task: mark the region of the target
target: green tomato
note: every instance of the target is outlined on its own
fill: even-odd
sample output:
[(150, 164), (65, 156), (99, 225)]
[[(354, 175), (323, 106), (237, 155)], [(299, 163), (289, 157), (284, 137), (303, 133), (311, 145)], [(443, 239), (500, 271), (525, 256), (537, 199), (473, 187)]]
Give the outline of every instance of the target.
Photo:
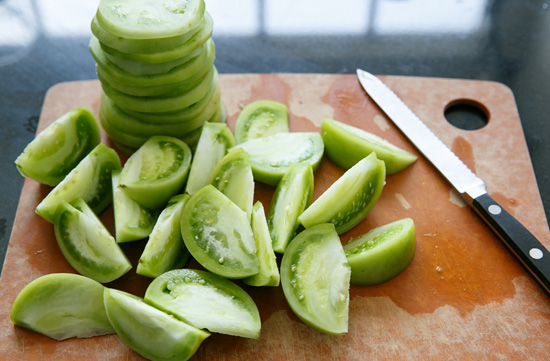
[(260, 338), (261, 322), (258, 309), (252, 298), (241, 288), (234, 283), (224, 278), (205, 271), (186, 269), (181, 269), (168, 272), (156, 278), (149, 286), (145, 294), (145, 301), (171, 314), (200, 329), (206, 329), (211, 332), (256, 339)]
[(118, 186), (121, 170), (112, 171), (113, 204), (115, 231), (115, 238), (118, 243), (122, 243), (144, 239), (149, 236), (155, 224), (158, 215), (157, 211), (147, 209), (126, 195)]
[(82, 338), (115, 333), (110, 323), (105, 312), (103, 301), (103, 285), (87, 277), (74, 274), (62, 273), (43, 275), (27, 284), (16, 297), (11, 308), (10, 319), (16, 325), (39, 333), (56, 340), (62, 340), (75, 337)]
[(227, 125), (223, 123), (215, 123), (205, 122), (193, 157), (193, 161), (190, 168), (189, 177), (186, 187), (186, 192), (192, 195), (204, 186), (209, 183), (211, 174), (219, 161), (224, 157), (228, 149), (232, 147), (235, 143), (233, 135)]
[(253, 233), (246, 213), (242, 210), (212, 185), (207, 185), (194, 194), (188, 202), (184, 209), (181, 220), (181, 231), (186, 247), (197, 262), (210, 271), (226, 278), (245, 278), (259, 273), (258, 258)]
[(54, 229), (57, 242), (63, 255), (71, 266), (82, 275), (103, 283), (111, 282), (119, 278), (133, 267), (127, 258), (107, 229), (83, 200), (79, 197), (70, 204), (63, 200), (60, 204), (54, 221)]
[(346, 258), (339, 238), (333, 224), (319, 224), (300, 233), (291, 241), (283, 256), (281, 264), (281, 283), (286, 300), (293, 311), (303, 322), (316, 329), (329, 334), (345, 334), (348, 330), (348, 319), (350, 276), (350, 267)]
[(383, 161), (378, 160), (375, 153), (371, 153), (347, 171), (335, 182), (298, 217), (299, 222), (307, 228), (317, 224), (326, 223), (334, 223), (338, 234), (341, 234), (351, 229), (364, 219), (378, 201), (385, 183), (385, 166)]
[(36, 213), (49, 222), (53, 222), (58, 205), (63, 201), (71, 202), (77, 198), (82, 198), (96, 214), (100, 213), (111, 203), (112, 197), (111, 171), (121, 169), (121, 162), (117, 153), (112, 149), (101, 143), (99, 143), (41, 202), (36, 209)]
[(252, 212), (254, 197), (254, 181), (248, 153), (241, 149), (236, 149), (224, 156), (216, 165), (212, 172), (208, 183), (213, 185), (244, 211), (247, 213), (249, 219)]
[(70, 111), (59, 118), (37, 135), (37, 137), (26, 146), (22, 154), (18, 156), (15, 162), (17, 168), (22, 175), (33, 179), (43, 184), (55, 186), (64, 179), (67, 174), (88, 154), (100, 143), (100, 132), (97, 120), (90, 110), (80, 107)]
[(323, 120), (321, 133), (325, 146), (325, 151), (329, 158), (336, 164), (344, 169), (348, 169), (372, 152), (376, 153), (378, 159), (383, 160), (385, 163), (387, 176), (397, 173), (416, 161), (417, 157), (410, 153), (397, 147), (383, 139), (375, 135), (363, 130), (329, 118)]
[(351, 267), (351, 283), (355, 285), (376, 285), (387, 281), (393, 278), (406, 269), (414, 257), (415, 251), (415, 228), (413, 220), (409, 218), (406, 218), (378, 227), (356, 238), (350, 240), (344, 247), (345, 254)]
[(273, 248), (263, 204), (259, 201), (253, 205), (251, 220), (251, 225), (256, 245), (259, 263), (259, 273), (250, 277), (243, 279), (243, 283), (253, 286), (278, 286), (280, 282), (280, 276), (277, 264), (277, 260)]
[(161, 213), (150, 235), (144, 250), (139, 260), (136, 272), (141, 275), (148, 277), (154, 278), (170, 270), (182, 267), (187, 261), (190, 255), (185, 246), (181, 234), (180, 221), (183, 209), (190, 197), (188, 194), (180, 194), (172, 197), (169, 201), (167, 206)]
[(280, 133), (251, 140), (237, 145), (229, 151), (239, 148), (241, 148), (248, 152), (250, 156), (250, 161), (255, 179), (269, 185), (277, 185), (288, 169), (291, 164), (299, 162), (306, 162), (312, 165), (314, 172), (318, 167), (323, 155), (324, 146), (320, 134), (315, 132), (292, 132), (290, 133)]
[(235, 129), (235, 139), (237, 144), (243, 143), (249, 140), (260, 138), (282, 132), (289, 132), (289, 116), (287, 107), (283, 104), (275, 101), (267, 100), (260, 100), (251, 103), (244, 107), (236, 120)]
[(183, 188), (192, 156), (190, 148), (181, 140), (166, 136), (153, 136), (146, 141), (127, 161), (122, 170), (118, 185), (128, 196), (148, 209), (159, 209), (165, 206), (169, 199)]
[(165, 361), (188, 360), (194, 355), (202, 343), (210, 334), (185, 323), (162, 311), (146, 303), (140, 298), (122, 291), (106, 288), (104, 292), (104, 298), (105, 310), (112, 325), (122, 342), (131, 349), (146, 358), (152, 360)]
[(274, 250), (279, 253), (283, 253), (291, 239), (295, 236), (297, 230), (300, 225), (298, 218), (310, 204), (312, 200), (313, 194), (314, 179), (312, 167), (309, 163), (295, 163), (290, 165), (287, 171), (277, 186), (270, 208), (268, 216), (268, 223)]
[(187, 33), (198, 26), (201, 22), (205, 12), (205, 5), (203, 0), (189, 0), (185, 1), (171, 0), (163, 2), (161, 6), (155, 1), (143, 0), (100, 0), (95, 17), (104, 30), (116, 36), (131, 39), (154, 39), (178, 36)]

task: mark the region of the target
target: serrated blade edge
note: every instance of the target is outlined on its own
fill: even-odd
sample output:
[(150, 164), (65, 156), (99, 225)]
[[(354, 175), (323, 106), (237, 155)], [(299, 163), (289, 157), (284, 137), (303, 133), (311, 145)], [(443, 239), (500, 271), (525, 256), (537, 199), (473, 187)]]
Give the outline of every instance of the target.
[(394, 92), (375, 76), (361, 69), (357, 69), (357, 75), (360, 82), (366, 92), (416, 147), (440, 172), (455, 188), (459, 193), (468, 195), (471, 200), (482, 194), (486, 193), (484, 182), (473, 173), (439, 138), (422, 122)]

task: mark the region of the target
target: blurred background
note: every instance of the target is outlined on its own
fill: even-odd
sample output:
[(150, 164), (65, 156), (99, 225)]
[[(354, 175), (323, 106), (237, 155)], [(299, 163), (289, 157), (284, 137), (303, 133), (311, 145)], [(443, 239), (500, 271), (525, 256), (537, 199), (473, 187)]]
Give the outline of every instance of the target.
[[(548, 141), (550, 104), (550, 5), (548, 0), (343, 0), (336, 1), (311, 0), (206, 0), (206, 7), (214, 19), (215, 65), (221, 73), (353, 73), (359, 67), (378, 75), (405, 75), (490, 80), (503, 83), (513, 89), (546, 212), (550, 215), (550, 145)], [(96, 79), (95, 63), (88, 50), (91, 23), (99, 0), (0, 0), (0, 120), (1, 124), (0, 179), (0, 261), (4, 259), (23, 181), (14, 164), (15, 159), (34, 136), (45, 92), (54, 84), (65, 81)]]

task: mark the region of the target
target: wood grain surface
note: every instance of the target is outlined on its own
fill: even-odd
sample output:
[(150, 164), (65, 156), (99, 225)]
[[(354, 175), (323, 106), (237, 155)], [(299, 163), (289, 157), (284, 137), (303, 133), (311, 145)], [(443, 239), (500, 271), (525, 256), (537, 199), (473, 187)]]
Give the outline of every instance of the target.
[[(280, 287), (258, 288), (243, 286), (258, 304), (262, 321), (261, 339), (256, 340), (213, 334), (202, 345), (192, 360), (451, 360), (506, 359), (541, 360), (550, 358), (550, 301), (505, 247), (426, 160), (419, 155), (419, 160), (404, 171), (388, 177), (380, 200), (364, 221), (340, 238), (344, 242), (375, 227), (406, 217), (413, 218), (418, 232), (415, 259), (403, 273), (382, 285), (367, 287), (352, 286), (350, 291), (349, 334), (342, 336), (325, 335), (303, 324), (290, 310)], [(486, 182), (489, 194), (527, 227), (549, 249), (549, 231), (512, 92), (500, 83), (450, 79), (380, 76), (429, 127), (475, 172)], [(52, 225), (35, 214), (33, 209), (51, 189), (27, 178), (24, 183), (0, 283), (0, 360), (140, 360), (140, 356), (129, 349), (114, 335), (58, 342), (13, 325), (8, 317), (11, 305), (18, 292), (33, 279), (45, 274), (60, 272), (75, 272), (64, 259), (57, 246)], [(242, 106), (259, 99), (271, 99), (285, 103), (289, 107), (291, 131), (319, 131), (322, 119), (328, 117), (359, 127), (383, 137), (397, 146), (417, 154), (416, 150), (361, 89), (355, 76), (323, 74), (220, 74), (219, 81), (231, 129)], [(56, 84), (47, 92), (37, 132), (74, 107), (87, 106), (97, 115), (100, 87), (98, 80)], [(458, 129), (446, 121), (443, 110), (456, 100), (475, 101), (486, 109), (490, 121), (482, 129), (471, 131)], [(135, 266), (129, 274), (106, 286), (125, 290), (142, 297), (150, 280), (134, 272), (145, 241), (121, 245)], [(324, 158), (315, 176), (315, 199), (344, 172)], [(256, 183), (256, 196), (268, 209), (274, 188)], [(111, 208), (100, 216), (108, 228), (113, 230)], [(114, 147), (104, 133), (103, 142)]]

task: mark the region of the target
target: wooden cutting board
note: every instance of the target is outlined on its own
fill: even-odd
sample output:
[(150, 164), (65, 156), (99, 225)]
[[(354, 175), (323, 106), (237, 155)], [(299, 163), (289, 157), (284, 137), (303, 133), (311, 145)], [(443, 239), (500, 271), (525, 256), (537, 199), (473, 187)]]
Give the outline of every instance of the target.
[[(544, 294), (502, 244), (427, 161), (420, 157), (417, 162), (402, 172), (389, 177), (380, 200), (364, 221), (341, 238), (343, 242), (372, 228), (405, 217), (412, 217), (417, 227), (417, 247), (414, 261), (401, 275), (379, 286), (350, 288), (349, 333), (344, 336), (332, 336), (321, 333), (303, 324), (287, 306), (281, 288), (245, 288), (258, 304), (262, 321), (262, 336), (256, 340), (214, 334), (204, 342), (193, 360), (308, 360), (419, 359), (423, 360), (514, 359), (548, 359), (550, 352), (550, 298)], [(512, 92), (502, 84), (491, 82), (409, 77), (380, 76), (466, 164), (486, 182), (489, 194), (522, 222), (546, 247), (550, 247), (549, 231)], [(34, 214), (34, 208), (51, 189), (26, 178), (23, 188), (0, 282), (0, 358), (7, 360), (133, 360), (142, 358), (123, 345), (115, 335), (59, 342), (12, 325), (9, 316), (11, 304), (20, 290), (37, 276), (57, 272), (74, 272), (59, 251), (51, 224)], [(417, 154), (416, 150), (361, 89), (355, 76), (312, 74), (223, 74), (218, 78), (231, 129), (242, 106), (259, 99), (273, 99), (289, 106), (291, 131), (318, 131), (323, 117), (331, 117), (377, 134), (398, 146)], [(98, 113), (100, 85), (97, 81), (60, 83), (47, 92), (39, 123), (38, 132), (73, 107), (86, 106)], [(444, 117), (445, 106), (458, 99), (474, 100), (486, 108), (490, 118), (486, 127), (474, 131), (461, 130), (449, 124)], [(344, 172), (325, 158), (315, 176), (315, 199)], [(135, 274), (135, 267), (130, 273), (107, 286), (122, 289), (142, 297), (150, 280)], [(122, 245), (135, 266), (145, 242)], [(274, 188), (257, 183), (257, 197), (268, 207)], [(112, 231), (112, 212), (110, 208), (101, 217)], [(103, 142), (113, 145), (104, 134)]]

